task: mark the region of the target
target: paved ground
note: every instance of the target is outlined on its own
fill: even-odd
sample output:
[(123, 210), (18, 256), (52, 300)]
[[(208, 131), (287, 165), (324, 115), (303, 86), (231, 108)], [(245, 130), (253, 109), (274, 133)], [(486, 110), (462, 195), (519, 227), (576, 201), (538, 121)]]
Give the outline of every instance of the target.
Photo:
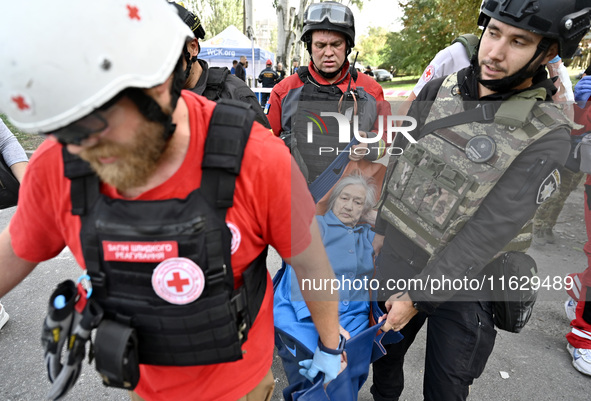
[[(470, 400), (588, 400), (591, 387), (591, 378), (580, 374), (572, 368), (571, 358), (565, 349), (566, 342), (564, 336), (569, 331), (569, 323), (565, 316), (563, 305), (566, 296), (564, 291), (543, 290), (540, 294), (532, 319), (526, 328), (519, 334), (499, 332), (495, 349), (483, 374), (473, 385)], [(65, 252), (53, 260), (43, 263), (19, 286), (2, 300), (12, 318), (0, 332), (0, 400), (13, 401), (43, 400), (49, 386), (43, 362), (40, 341), (40, 330), (48, 298), (56, 284), (68, 278), (76, 278), (80, 272), (69, 252)], [(533, 249), (529, 252), (537, 260), (541, 276), (563, 276), (570, 272), (581, 271), (585, 268), (585, 258), (581, 250), (585, 240), (582, 210), (583, 200), (582, 189), (571, 195), (560, 217), (556, 230), (558, 242), (540, 249)], [(85, 363), (82, 374), (77, 384), (65, 400), (128, 400), (127, 392), (103, 387), (92, 366)], [(402, 400), (421, 400), (423, 355), (424, 355), (424, 332), (416, 341), (407, 358), (406, 374), (407, 384)], [(286, 385), (280, 362), (276, 357), (273, 367), (277, 385), (273, 400), (281, 400), (281, 389)], [(0, 227), (6, 226), (15, 209), (0, 210)], [(371, 401), (368, 382), (358, 396), (361, 401)], [(279, 258), (272, 254), (269, 258), (269, 268), (273, 273), (279, 266)], [(506, 372), (509, 377), (503, 380), (500, 372)], [(231, 387), (231, 377), (227, 384)]]

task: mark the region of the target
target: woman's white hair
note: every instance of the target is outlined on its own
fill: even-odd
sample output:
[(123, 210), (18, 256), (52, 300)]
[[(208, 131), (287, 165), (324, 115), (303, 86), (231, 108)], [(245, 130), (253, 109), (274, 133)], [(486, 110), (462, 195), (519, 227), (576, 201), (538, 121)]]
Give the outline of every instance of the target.
[(350, 185), (361, 185), (365, 190), (366, 195), (362, 215), (363, 216), (373, 208), (377, 202), (377, 190), (373, 178), (364, 176), (358, 173), (354, 173), (340, 180), (335, 186), (329, 198), (328, 205), (328, 210), (332, 210), (334, 205), (344, 188)]

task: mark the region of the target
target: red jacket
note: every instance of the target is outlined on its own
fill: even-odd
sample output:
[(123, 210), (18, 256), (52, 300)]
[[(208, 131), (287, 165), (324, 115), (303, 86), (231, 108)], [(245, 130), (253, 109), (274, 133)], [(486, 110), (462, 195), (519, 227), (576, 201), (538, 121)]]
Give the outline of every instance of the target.
[[(299, 92), (304, 85), (297, 72), (283, 80), (274, 87), (271, 93), (269, 103), (270, 105), (267, 111), (267, 116), (274, 134), (279, 136), (283, 130), (288, 130), (291, 123), (291, 118), (295, 109), (291, 107), (291, 103), (299, 99)], [(382, 138), (386, 141), (386, 117), (391, 114), (390, 104), (385, 101), (382, 87), (374, 80), (364, 74), (357, 74), (357, 80), (351, 80), (350, 90), (358, 88), (363, 88), (375, 101), (377, 106), (378, 116), (384, 118), (384, 130)], [(340, 79), (334, 82), (343, 93), (347, 90), (349, 83), (349, 64), (347, 61), (342, 70)], [(308, 67), (308, 69), (314, 80), (321, 85), (331, 85), (320, 75), (316, 71), (311, 61)], [(378, 132), (379, 128), (379, 119), (376, 118), (372, 131)]]

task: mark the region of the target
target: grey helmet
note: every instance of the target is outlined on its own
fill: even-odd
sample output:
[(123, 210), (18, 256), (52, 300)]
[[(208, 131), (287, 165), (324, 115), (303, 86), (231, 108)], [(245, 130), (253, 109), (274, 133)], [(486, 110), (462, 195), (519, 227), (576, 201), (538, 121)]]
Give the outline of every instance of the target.
[(481, 7), (478, 25), (486, 27), (491, 18), (516, 27), (541, 35), (546, 38), (557, 41), (559, 45), (559, 54), (563, 59), (572, 57), (582, 39), (591, 26), (591, 0), (484, 0)]
[(304, 17), (303, 28), (301, 37), (301, 41), (305, 42), (309, 51), (309, 45), (311, 41), (311, 35), (313, 31), (322, 30), (336, 31), (345, 35), (348, 47), (348, 53), (355, 45), (355, 23), (352, 11), (346, 6), (340, 3), (329, 1), (328, 2), (316, 3), (311, 4), (304, 12)]

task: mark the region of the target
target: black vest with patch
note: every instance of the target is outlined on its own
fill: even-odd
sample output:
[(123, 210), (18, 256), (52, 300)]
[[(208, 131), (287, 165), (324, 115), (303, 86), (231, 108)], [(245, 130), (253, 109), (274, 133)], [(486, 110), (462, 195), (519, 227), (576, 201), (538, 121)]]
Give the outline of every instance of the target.
[[(297, 110), (292, 120), (292, 135), (296, 138), (295, 145), (301, 155), (308, 172), (307, 180), (312, 183), (331, 163), (349, 142), (339, 143), (339, 128), (336, 118), (328, 116), (322, 117), (321, 112), (337, 112), (346, 116), (349, 121), (353, 121), (353, 116), (357, 114), (359, 121), (358, 126), (359, 131), (370, 132), (377, 117), (377, 105), (375, 99), (368, 94), (362, 87), (356, 87), (345, 95), (337, 85), (321, 85), (316, 82), (309, 72), (307, 67), (301, 67), (298, 71), (298, 76), (304, 84), (301, 91), (297, 106)], [(357, 71), (353, 69), (347, 79), (357, 80)], [(312, 134), (312, 141), (308, 138), (309, 130)], [(354, 138), (352, 130), (349, 139)]]
[[(242, 358), (241, 344), (246, 341), (248, 332), (255, 319), (265, 294), (267, 278), (266, 261), (266, 249), (251, 264), (243, 274), (244, 285), (235, 290), (230, 251), (232, 236), (225, 222), (226, 209), (232, 206), (236, 178), (239, 173), (243, 154), (255, 115), (245, 104), (235, 101), (224, 101), (214, 109), (205, 145), (201, 186), (184, 199), (172, 199), (152, 201), (132, 201), (109, 198), (99, 193), (100, 181), (87, 163), (63, 150), (65, 174), (71, 181), (72, 213), (80, 216), (82, 223), (81, 240), (84, 257), (93, 288), (93, 296), (105, 310), (105, 318), (133, 327), (138, 335), (139, 364), (186, 366), (210, 364), (234, 361)], [(205, 276), (203, 292), (195, 301), (180, 305), (170, 303), (157, 295), (152, 282), (154, 269), (171, 254), (161, 252), (178, 247), (178, 257), (190, 259), (200, 267)], [(185, 282), (180, 276), (179, 282), (165, 281), (181, 291)], [(152, 249), (154, 252), (132, 253), (133, 249)], [(131, 252), (113, 257), (114, 250)], [(139, 260), (132, 260), (139, 255), (143, 257)]]

